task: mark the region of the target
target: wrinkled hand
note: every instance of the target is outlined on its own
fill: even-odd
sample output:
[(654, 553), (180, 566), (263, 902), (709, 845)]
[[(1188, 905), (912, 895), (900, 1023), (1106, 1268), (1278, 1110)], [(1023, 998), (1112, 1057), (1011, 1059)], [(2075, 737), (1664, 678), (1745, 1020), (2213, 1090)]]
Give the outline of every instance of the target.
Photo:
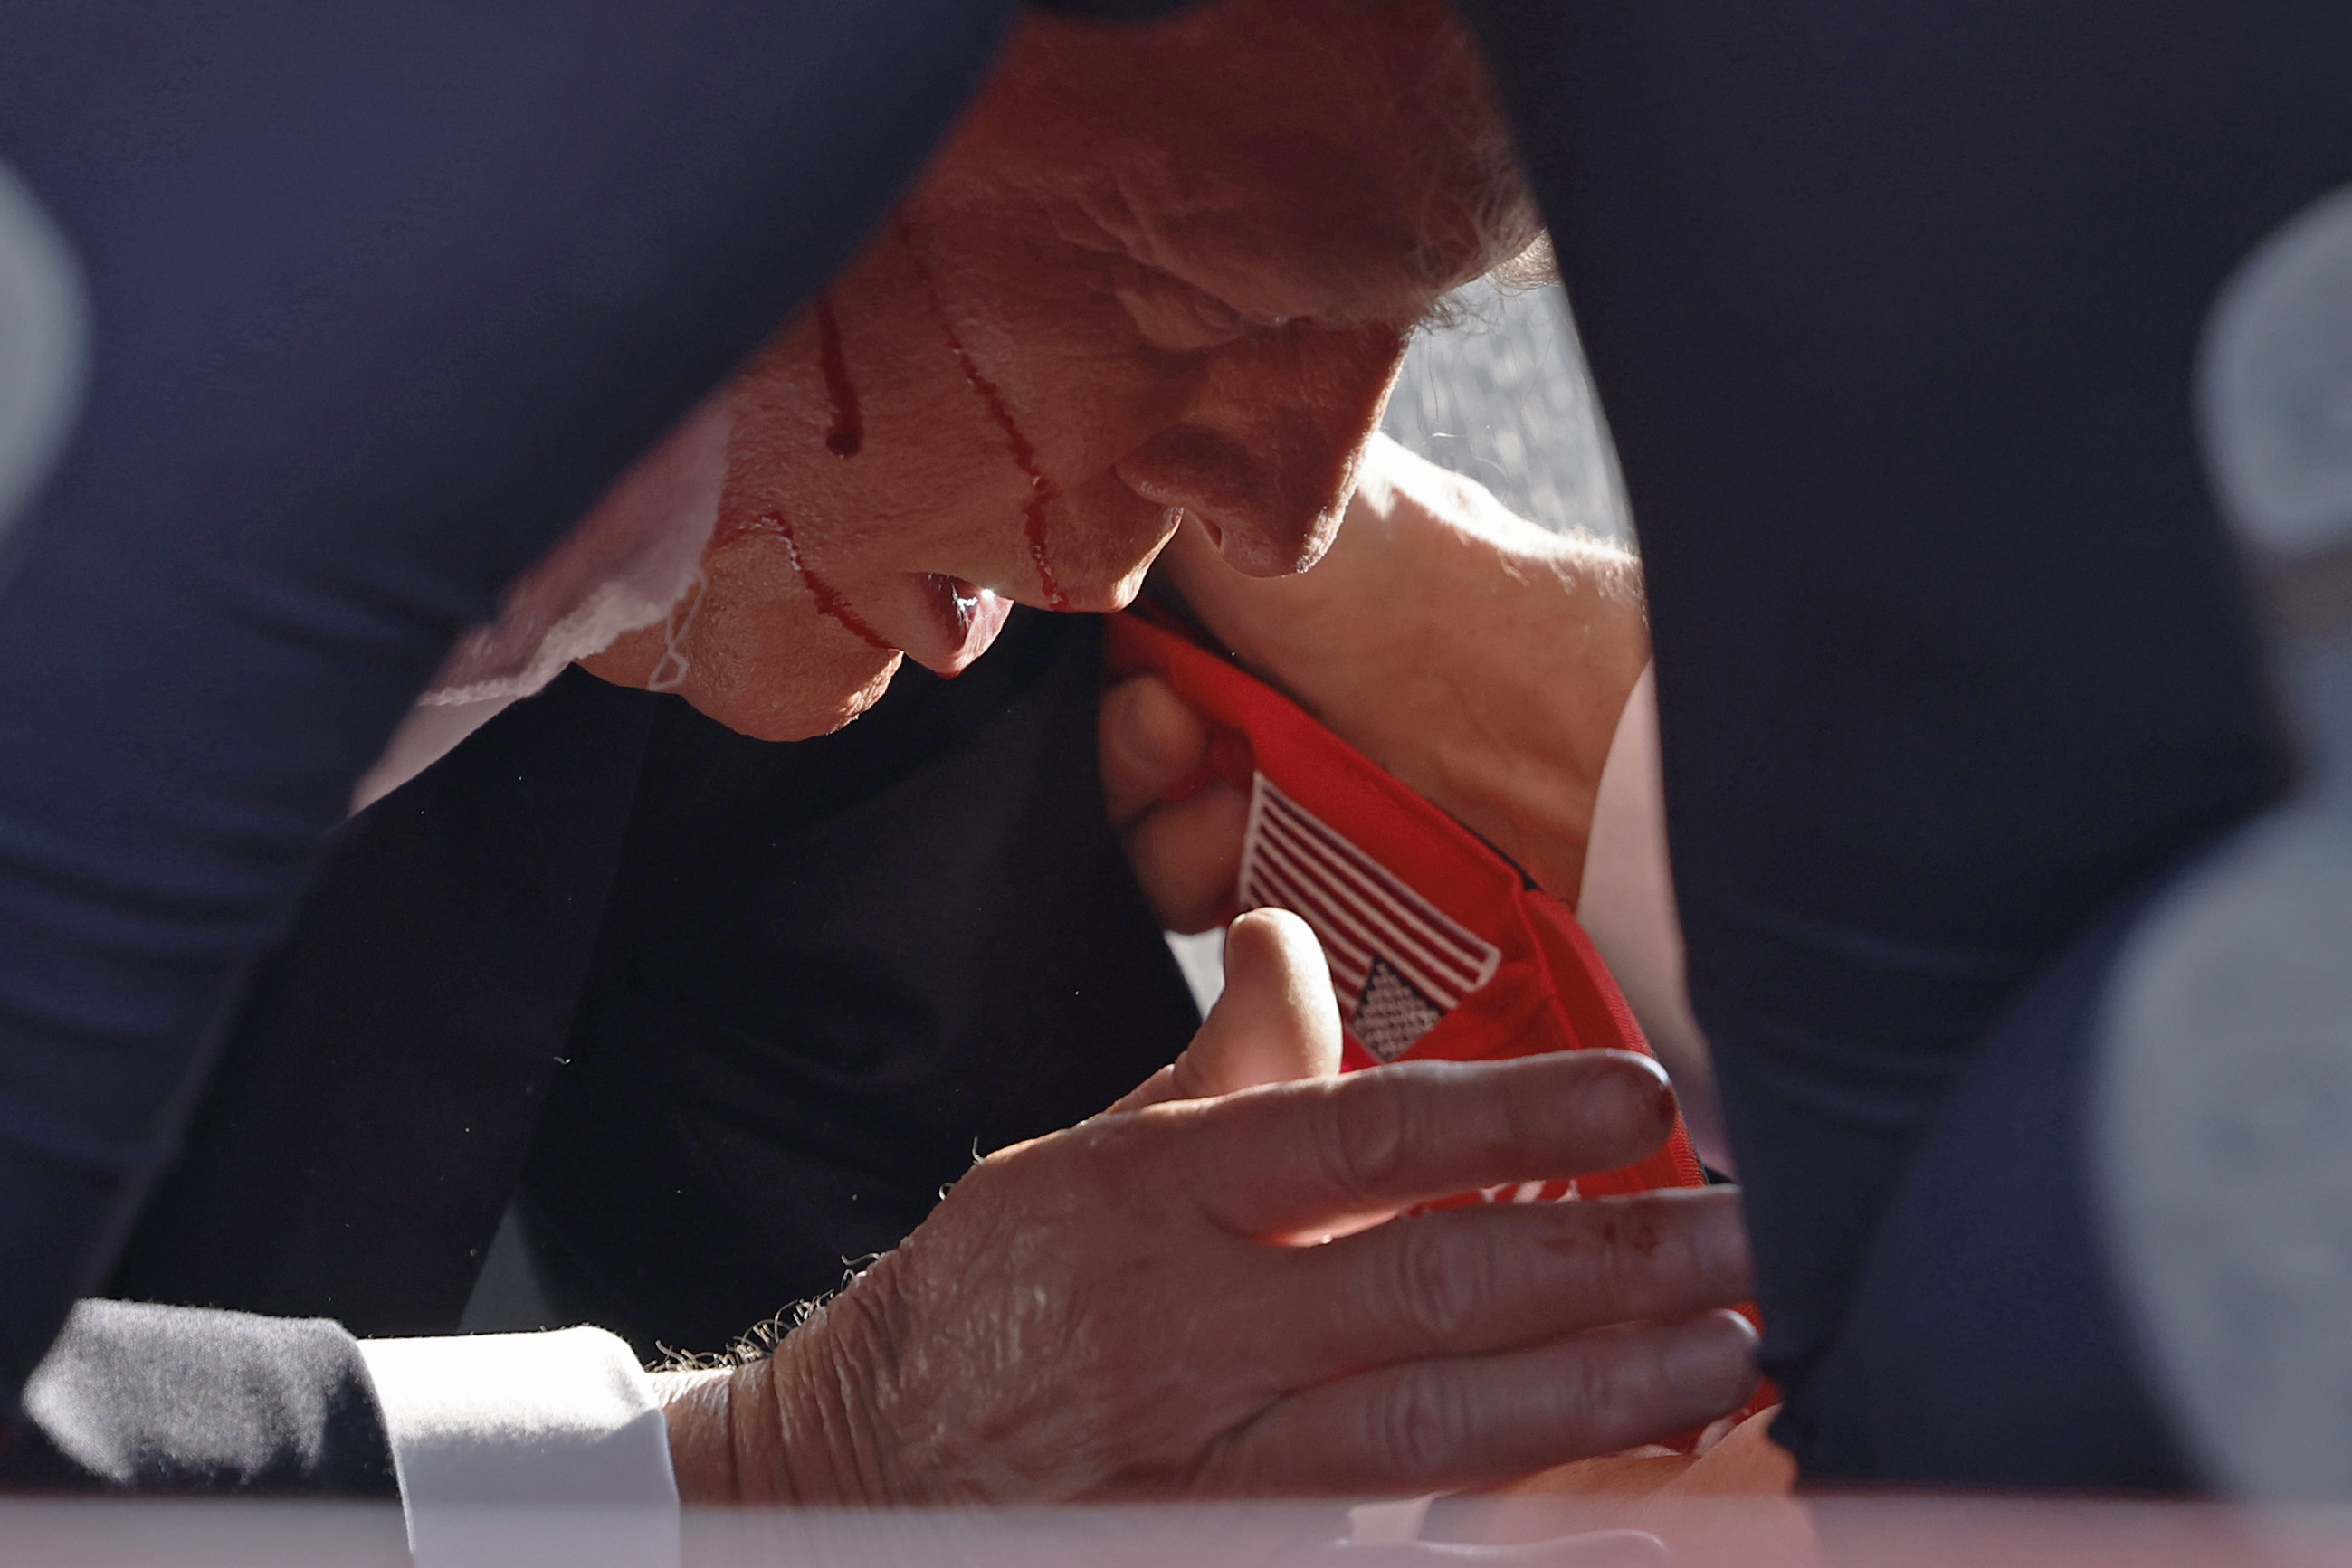
[[(1296, 578), (1246, 579), (1225, 564), (1196, 522), (1181, 528), (1160, 568), (1217, 638), (1342, 737), (1501, 849), (1555, 896), (1575, 903), (1601, 772), (1627, 698), (1649, 657), (1637, 563), (1594, 541), (1558, 537), (1512, 514), (1482, 487), (1376, 436), (1367, 450), (1343, 528), (1319, 565)], [(1236, 870), (1245, 802), (1222, 784), (1171, 806), (1157, 798), (1197, 768), (1208, 736), (1165, 685), (1149, 677), (1115, 687), (1105, 697), (1100, 742), (1106, 790), (1141, 882), (1170, 929), (1198, 930), (1214, 923)]]
[(1614, 1168), (1647, 1154), (1666, 1134), (1673, 1103), (1656, 1068), (1639, 1058), (1594, 1051), (1492, 1063), (1411, 1063), (1335, 1079), (1339, 1030), (1319, 953), (1296, 917), (1267, 911), (1234, 923), (1224, 997), (1184, 1057), (1107, 1114), (982, 1160), (919, 1229), (756, 1365), (672, 1381), (666, 1392), (682, 1495), (688, 1500), (806, 1503), (1037, 1502), (1135, 1497), (1407, 1493), (1512, 1475), (1691, 1427), (1735, 1408), (1754, 1384), (1751, 1331), (1722, 1307), (1750, 1291), (1737, 1197), (1724, 1189), (1550, 1205), (1479, 1206), (1378, 1224), (1404, 1207), (1468, 1188)]

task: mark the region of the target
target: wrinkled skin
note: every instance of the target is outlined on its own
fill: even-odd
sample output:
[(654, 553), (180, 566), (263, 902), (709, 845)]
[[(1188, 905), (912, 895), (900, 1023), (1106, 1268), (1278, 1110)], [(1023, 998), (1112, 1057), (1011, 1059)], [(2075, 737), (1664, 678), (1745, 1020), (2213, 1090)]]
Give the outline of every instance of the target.
[[(607, 678), (643, 685), (667, 653), (685, 659), (681, 695), (726, 725), (774, 739), (829, 731), (875, 700), (903, 654), (950, 674), (984, 650), (995, 612), (983, 592), (1056, 609), (1118, 606), (1180, 526), (1231, 575), (1273, 577), (1311, 566), (1332, 541), (1409, 329), (1440, 292), (1518, 249), (1534, 234), (1473, 56), (1434, 0), (1234, 0), (1149, 31), (1033, 19), (953, 144), (830, 292), (829, 315), (860, 416), (850, 455), (820, 313), (791, 327), (735, 387), (726, 490), (699, 598), (592, 663)], [(1673, 1102), (1653, 1064), (1605, 1053), (1336, 1077), (1337, 1020), (1320, 952), (1295, 917), (1261, 911), (1230, 933), (1226, 994), (1183, 1058), (1100, 1118), (981, 1160), (916, 1232), (756, 1364), (663, 1380), (676, 1473), (686, 1500), (852, 1504), (1426, 1490), (1610, 1450), (1703, 1423), (1737, 1406), (1753, 1385), (1752, 1333), (1723, 1307), (1751, 1291), (1736, 1195), (1717, 1190), (1563, 1206), (1477, 1207), (1380, 1224), (1421, 1198), (1623, 1166), (1664, 1138)]]
[(1101, 1118), (990, 1156), (956, 1186), (925, 1225), (759, 1364), (671, 1384), (673, 1444), (687, 1500), (814, 1503), (1063, 1501), (1171, 1496), (1409, 1491), (1498, 1478), (1643, 1441), (1725, 1414), (1753, 1388), (1752, 1331), (1721, 1306), (1748, 1291), (1748, 1264), (1736, 1197), (1720, 1189), (1551, 1205), (1476, 1207), (1377, 1224), (1402, 1206), (1474, 1186), (1612, 1168), (1645, 1155), (1665, 1136), (1674, 1103), (1645, 1059), (1600, 1051), (1473, 1064), (1424, 1062), (1337, 1079), (1338, 1023), (1315, 938), (1294, 915), (1260, 910), (1233, 927), (1226, 996), (1181, 1060)]
[[(1213, 635), (1341, 737), (1505, 852), (1544, 889), (1577, 909), (1623, 985), (1658, 1057), (1670, 1067), (1702, 1158), (1717, 1170), (1732, 1170), (1709, 1051), (1686, 1001), (1675, 914), (1627, 901), (1623, 883), (1601, 883), (1599, 908), (1585, 908), (1587, 859), (1604, 766), (1623, 741), (1616, 729), (1649, 652), (1638, 562), (1599, 540), (1555, 535), (1513, 515), (1481, 486), (1376, 436), (1367, 448), (1345, 528), (1316, 570), (1287, 579), (1251, 580), (1224, 568), (1211, 545), (1188, 527), (1163, 555), (1160, 569)], [(1140, 885), (1166, 928), (1206, 930), (1233, 908), (1248, 815), (1248, 795), (1217, 779), (1173, 801), (1167, 797), (1200, 776), (1212, 741), (1210, 729), (1160, 677), (1139, 674), (1104, 692), (1097, 734), (1106, 800)], [(1621, 869), (1640, 829), (1621, 817), (1613, 849)]]
[(843, 372), (856, 396), (862, 440), (847, 457), (828, 444), (840, 421), (816, 310), (788, 328), (739, 381), (719, 526), (691, 610), (587, 662), (605, 678), (643, 685), (673, 643), (688, 663), (680, 694), (723, 724), (768, 739), (799, 738), (837, 727), (877, 698), (902, 654), (950, 674), (983, 652), (993, 623), (982, 591), (1042, 607), (1105, 610), (1125, 604), (1182, 516), (1195, 518), (1230, 565), (1252, 576), (1295, 572), (1319, 557), (1339, 524), (1362, 441), (1376, 425), (1407, 334), (1439, 294), (1524, 246), (1537, 233), (1468, 43), (1434, 4), (1257, 3), (1222, 5), (1148, 32), (1036, 18), (1024, 25), (994, 84), (908, 198), (829, 291)]
[[(1259, 580), (1231, 571), (1203, 532), (1188, 527), (1171, 545), (1161, 569), (1215, 637), (1349, 742), (1495, 844), (1555, 896), (1575, 903), (1601, 776), (1622, 708), (1650, 654), (1637, 563), (1595, 540), (1559, 537), (1513, 515), (1482, 487), (1376, 436), (1369, 447), (1344, 529), (1318, 570), (1297, 577)], [(1103, 698), (1099, 739), (1107, 800), (1147, 895), (1169, 929), (1206, 930), (1230, 905), (1248, 809), (1245, 795), (1218, 780), (1172, 804), (1160, 798), (1198, 771), (1210, 741), (1207, 729), (1158, 677), (1139, 676), (1114, 687)]]

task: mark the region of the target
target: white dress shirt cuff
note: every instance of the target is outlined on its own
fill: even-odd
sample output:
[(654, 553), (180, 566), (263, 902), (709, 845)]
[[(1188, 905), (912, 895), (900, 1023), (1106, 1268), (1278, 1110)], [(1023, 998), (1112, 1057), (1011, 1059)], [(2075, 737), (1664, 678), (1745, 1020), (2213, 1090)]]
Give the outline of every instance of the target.
[(541, 1563), (603, 1568), (676, 1568), (678, 1559), (678, 1504), (663, 1414), (649, 1380), (624, 1341), (604, 1331), (583, 1327), (549, 1333), (362, 1341), (360, 1346), (387, 1427), (416, 1568), (503, 1568)]

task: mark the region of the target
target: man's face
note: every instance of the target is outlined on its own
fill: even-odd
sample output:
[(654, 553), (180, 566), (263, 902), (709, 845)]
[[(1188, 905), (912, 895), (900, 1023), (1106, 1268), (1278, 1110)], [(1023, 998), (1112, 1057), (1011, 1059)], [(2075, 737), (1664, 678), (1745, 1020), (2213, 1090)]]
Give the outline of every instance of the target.
[(984, 652), (1011, 602), (1097, 612), (1124, 605), (1184, 515), (1204, 523), (1235, 569), (1261, 577), (1300, 570), (1319, 558), (1343, 512), (1360, 445), (1376, 425), (1407, 334), (1438, 294), (1520, 247), (1533, 234), (1475, 65), (1440, 7), (1351, 0), (1239, 0), (1148, 33), (1034, 19), (1016, 39), (995, 83), (901, 208), (812, 309), (771, 345), (734, 387), (728, 476), (698, 600), (590, 664), (606, 677), (641, 685), (672, 647), (687, 663), (678, 690), (709, 716), (755, 737), (794, 739), (836, 728), (880, 695), (901, 654), (950, 674)]

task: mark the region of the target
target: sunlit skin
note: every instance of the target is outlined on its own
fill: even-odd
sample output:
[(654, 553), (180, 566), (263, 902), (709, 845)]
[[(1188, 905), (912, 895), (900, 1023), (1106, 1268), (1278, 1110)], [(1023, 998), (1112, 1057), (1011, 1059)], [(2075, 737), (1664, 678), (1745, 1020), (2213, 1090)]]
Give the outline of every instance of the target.
[[(955, 141), (822, 300), (759, 357), (733, 390), (729, 474), (698, 597), (591, 664), (607, 678), (644, 685), (658, 666), (702, 712), (745, 733), (783, 740), (832, 730), (877, 699), (903, 656), (951, 674), (982, 653), (1008, 601), (1083, 611), (1121, 606), (1180, 525), (1244, 575), (1297, 573), (1331, 543), (1409, 330), (1441, 292), (1521, 248), (1536, 231), (1468, 42), (1436, 0), (1230, 0), (1149, 32), (1033, 18)], [(1685, 1429), (1738, 1406), (1753, 1384), (1752, 1333), (1718, 1308), (1752, 1290), (1736, 1197), (1725, 1192), (1465, 1209), (1364, 1228), (1396, 1210), (1470, 1187), (1619, 1167), (1657, 1146), (1674, 1103), (1654, 1065), (1607, 1051), (1336, 1077), (1336, 1015), (1319, 947), (1294, 915), (1259, 910), (1232, 931), (1226, 993), (1183, 1059), (1105, 1115), (979, 1160), (919, 1228), (752, 1365), (661, 1380), (675, 1472), (684, 1500), (765, 1503), (1055, 1502), (1177, 1496), (1408, 1494), (1506, 1476)]]
[[(1227, 570), (1199, 532), (1181, 531), (1160, 570), (1213, 635), (1358, 748), (1477, 832), (1554, 895), (1573, 905), (1580, 893), (1598, 788), (1624, 706), (1650, 655), (1637, 562), (1595, 539), (1553, 534), (1512, 514), (1484, 489), (1379, 438), (1369, 450), (1345, 530), (1317, 570), (1285, 580), (1251, 580)], [(1107, 794), (1147, 896), (1170, 929), (1202, 930), (1228, 906), (1248, 810), (1247, 793), (1219, 781), (1163, 802), (1174, 786), (1197, 775), (1210, 736), (1164, 684), (1141, 676), (1106, 694), (1100, 733)]]
[[(1483, 96), (1480, 68), (1438, 6), (1300, 3), (1220, 6), (1148, 34), (1047, 18), (1024, 24), (998, 78), (908, 199), (835, 283), (827, 298), (838, 358), (829, 379), (818, 311), (788, 327), (737, 382), (726, 489), (698, 598), (588, 664), (605, 678), (643, 685), (673, 646), (687, 664), (677, 689), (704, 713), (748, 735), (786, 740), (830, 731), (878, 698), (902, 656), (950, 674), (983, 653), (1003, 616), (990, 596), (1050, 609), (1107, 610), (1125, 605), (1184, 515), (1200, 520), (1229, 564), (1255, 577), (1292, 573), (1316, 561), (1334, 534), (1410, 330), (1441, 293), (1523, 247), (1537, 231)], [(840, 437), (844, 381), (856, 403), (855, 451)]]

